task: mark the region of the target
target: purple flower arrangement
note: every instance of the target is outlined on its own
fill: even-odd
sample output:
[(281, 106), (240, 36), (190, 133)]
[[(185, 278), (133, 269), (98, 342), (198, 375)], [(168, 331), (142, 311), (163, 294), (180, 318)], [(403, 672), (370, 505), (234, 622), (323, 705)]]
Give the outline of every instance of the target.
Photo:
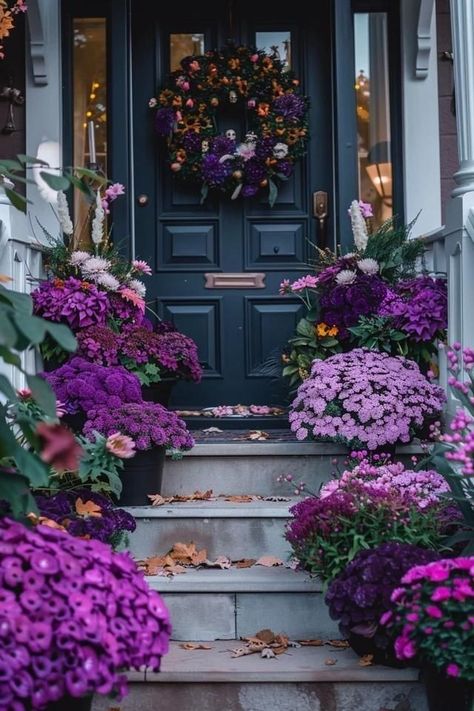
[(387, 629), (379, 624), (382, 614), (391, 609), (391, 596), (394, 589), (398, 587), (404, 574), (415, 565), (423, 565), (433, 561), (438, 557), (435, 552), (411, 545), (389, 541), (369, 550), (360, 550), (355, 557), (331, 583), (325, 597), (331, 618), (339, 621), (339, 628), (342, 636), (346, 638), (355, 635), (372, 640), (375, 648), (381, 651), (387, 651), (391, 645), (391, 637)]
[(415, 278), (399, 282), (393, 291), (388, 292), (385, 300), (379, 308), (379, 315), (391, 317), (395, 327), (402, 331), (415, 341), (430, 342), (444, 336), (447, 326), (447, 287), (445, 281), (427, 276), (419, 276)]
[(33, 711), (40, 711), (66, 696), (81, 697), (96, 693), (106, 695), (113, 693), (121, 697), (127, 692), (126, 670), (133, 668), (150, 667), (158, 672), (162, 656), (167, 653), (171, 629), (167, 610), (158, 594), (151, 590), (129, 555), (113, 553), (109, 547), (98, 541), (77, 539), (65, 532), (41, 525), (32, 531), (20, 523), (4, 518), (0, 520), (2, 555), (0, 561), (0, 711), (25, 708), (25, 700)]
[(416, 363), (403, 358), (364, 349), (355, 349), (349, 352), (330, 356), (326, 361), (314, 360), (310, 377), (300, 385), (289, 416), (291, 428), (299, 441), (309, 437), (343, 442), (355, 448), (363, 446), (370, 450), (375, 450), (389, 444), (394, 445), (398, 442), (409, 442), (416, 433), (420, 432), (429, 419), (439, 415), (446, 399), (443, 389), (430, 383), (421, 373)]
[(120, 544), (127, 532), (133, 532), (136, 527), (136, 522), (133, 516), (125, 510), (118, 508), (104, 495), (84, 489), (62, 491), (48, 495), (36, 495), (35, 499), (41, 515), (53, 521), (64, 528), (72, 535), (76, 537), (98, 540), (111, 545), (115, 547)]
[(91, 326), (78, 332), (77, 336), (78, 346), (78, 355), (86, 360), (105, 366), (118, 365), (118, 354), (120, 346), (120, 339), (117, 333), (107, 326)]
[(333, 285), (329, 288), (324, 290), (320, 299), (320, 320), (339, 329), (339, 337), (342, 341), (349, 336), (348, 328), (356, 325), (361, 317), (376, 313), (379, 305), (384, 299), (387, 292), (387, 287), (383, 280), (376, 274), (358, 274), (349, 270), (338, 272), (337, 277), (348, 275), (347, 280), (351, 279), (353, 274), (357, 274), (353, 281)]
[(140, 384), (138, 378), (121, 366), (105, 367), (76, 356), (59, 368), (43, 375), (54, 391), (58, 400), (63, 404), (67, 412), (71, 414), (82, 412), (87, 414), (94, 408), (100, 407), (108, 409), (111, 414), (124, 403), (138, 403), (142, 401)]
[(108, 407), (95, 407), (90, 410), (88, 419), (84, 428), (84, 434), (93, 440), (95, 431), (107, 437), (116, 432), (129, 436), (134, 441), (137, 450), (147, 450), (154, 447), (164, 447), (180, 451), (191, 449), (194, 445), (194, 440), (188, 431), (184, 422), (178, 416), (161, 405), (150, 402), (131, 403), (129, 402), (112, 409)]
[(410, 662), (416, 659), (421, 662), (432, 666), (449, 677), (474, 682), (474, 557), (461, 557), (417, 565), (406, 572), (392, 594), (391, 600), (395, 609), (382, 615), (382, 622), (387, 625), (390, 634), (395, 637), (395, 653), (399, 659)]
[(94, 325), (104, 325), (109, 312), (110, 306), (108, 296), (104, 291), (100, 291), (95, 285), (69, 276), (66, 280), (56, 279), (41, 282), (37, 289), (32, 292), (32, 296), (35, 314), (51, 321), (65, 323), (74, 331)]

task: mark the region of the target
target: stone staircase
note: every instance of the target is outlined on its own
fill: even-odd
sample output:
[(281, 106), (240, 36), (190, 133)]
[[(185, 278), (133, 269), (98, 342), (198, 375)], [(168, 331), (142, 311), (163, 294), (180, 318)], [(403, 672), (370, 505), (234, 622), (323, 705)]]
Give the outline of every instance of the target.
[[(325, 646), (293, 648), (276, 659), (262, 659), (258, 654), (231, 659), (231, 649), (241, 646), (240, 637), (254, 634), (262, 627), (285, 633), (291, 640), (340, 638), (337, 626), (328, 616), (320, 583), (303, 573), (284, 566), (269, 568), (255, 565), (249, 568), (197, 569), (173, 577), (149, 576), (148, 583), (162, 595), (170, 611), (173, 627), (170, 653), (164, 658), (161, 673), (136, 672), (130, 673), (130, 694), (124, 701), (112, 706), (123, 711), (192, 711), (204, 709), (211, 711), (353, 711), (426, 711), (424, 695), (415, 670), (393, 669), (379, 666), (361, 667), (354, 652)], [(138, 558), (165, 553), (178, 541), (195, 543), (199, 549), (206, 548), (210, 560), (222, 554), (233, 560), (271, 555), (287, 562), (290, 548), (282, 536), (293, 501), (254, 501), (239, 503), (220, 500), (168, 504), (158, 507), (137, 507), (132, 510), (137, 520), (137, 529), (130, 541), (132, 554)], [(168, 495), (212, 489), (215, 494), (257, 494), (261, 496), (286, 496), (289, 491), (276, 482), (277, 475), (292, 473), (297, 481), (304, 480), (314, 491), (330, 475), (333, 457), (344, 457), (344, 450), (334, 445), (290, 442), (224, 442), (199, 444), (181, 460), (167, 462), (162, 494)], [(201, 641), (210, 644), (211, 650), (186, 651), (179, 646), (180, 641)], [(93, 711), (108, 711), (110, 704), (106, 699), (94, 701)], [(405, 447), (400, 455), (407, 459), (416, 450)], [(328, 658), (337, 662), (327, 665)]]

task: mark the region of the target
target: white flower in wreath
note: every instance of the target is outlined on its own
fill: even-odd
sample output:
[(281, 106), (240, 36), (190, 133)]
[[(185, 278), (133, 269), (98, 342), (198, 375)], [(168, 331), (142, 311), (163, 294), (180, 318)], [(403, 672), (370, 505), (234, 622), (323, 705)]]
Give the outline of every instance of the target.
[(338, 285), (344, 286), (349, 285), (355, 282), (357, 275), (355, 271), (349, 270), (343, 270), (336, 275), (336, 281)]
[(273, 149), (273, 154), (277, 159), (281, 159), (285, 158), (288, 154), (289, 149), (287, 144), (280, 142), (276, 144), (275, 145)]
[(255, 156), (255, 149), (256, 147), (254, 143), (240, 143), (236, 150), (236, 155), (240, 157), (245, 161), (249, 160)]
[(245, 143), (249, 143), (256, 144), (257, 142), (257, 134), (251, 131), (247, 133), (245, 137)]
[(375, 259), (371, 258), (364, 258), (357, 262), (358, 268), (364, 273), (368, 275), (376, 275), (379, 271), (379, 264)]

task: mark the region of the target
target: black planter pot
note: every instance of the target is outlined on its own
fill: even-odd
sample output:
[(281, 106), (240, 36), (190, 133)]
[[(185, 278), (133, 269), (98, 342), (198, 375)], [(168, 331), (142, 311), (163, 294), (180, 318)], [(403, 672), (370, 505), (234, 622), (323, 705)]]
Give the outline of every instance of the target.
[(424, 666), (421, 675), (426, 691), (429, 711), (447, 711), (447, 709), (452, 709), (456, 711), (471, 711), (474, 700), (474, 682), (448, 677), (443, 673), (431, 666)]
[(142, 396), (145, 401), (149, 401), (160, 404), (167, 407), (171, 398), (172, 390), (178, 381), (178, 378), (165, 378), (148, 386), (142, 386)]
[(87, 418), (85, 413), (80, 412), (75, 414), (66, 414), (61, 418), (61, 422), (69, 427), (74, 433), (81, 434)]
[(93, 696), (88, 696), (81, 698), (74, 698), (70, 696), (66, 696), (59, 700), (59, 701), (48, 704), (44, 711), (90, 711), (92, 706)]
[(166, 447), (156, 447), (150, 450), (138, 451), (133, 458), (125, 460), (124, 468), (120, 474), (123, 486), (122, 492), (119, 499), (118, 504), (122, 506), (140, 506), (149, 505), (148, 494), (161, 493), (162, 480), (166, 451)]
[(386, 650), (380, 648), (377, 645), (374, 637), (367, 637), (351, 632), (347, 638), (351, 648), (360, 656), (372, 655), (373, 659), (373, 662), (387, 666), (401, 668), (407, 665), (397, 659), (395, 655), (390, 649)]

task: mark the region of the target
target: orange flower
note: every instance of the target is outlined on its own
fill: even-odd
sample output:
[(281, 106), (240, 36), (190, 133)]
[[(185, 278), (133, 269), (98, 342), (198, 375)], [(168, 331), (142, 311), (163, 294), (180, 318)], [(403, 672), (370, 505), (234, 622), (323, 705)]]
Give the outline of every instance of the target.
[(320, 322), (320, 323), (316, 325), (315, 330), (318, 337), (335, 337), (338, 333), (338, 328), (334, 325), (330, 327), (324, 322)]
[(268, 103), (259, 103), (258, 105), (257, 112), (258, 116), (264, 117), (268, 116), (270, 107)]

